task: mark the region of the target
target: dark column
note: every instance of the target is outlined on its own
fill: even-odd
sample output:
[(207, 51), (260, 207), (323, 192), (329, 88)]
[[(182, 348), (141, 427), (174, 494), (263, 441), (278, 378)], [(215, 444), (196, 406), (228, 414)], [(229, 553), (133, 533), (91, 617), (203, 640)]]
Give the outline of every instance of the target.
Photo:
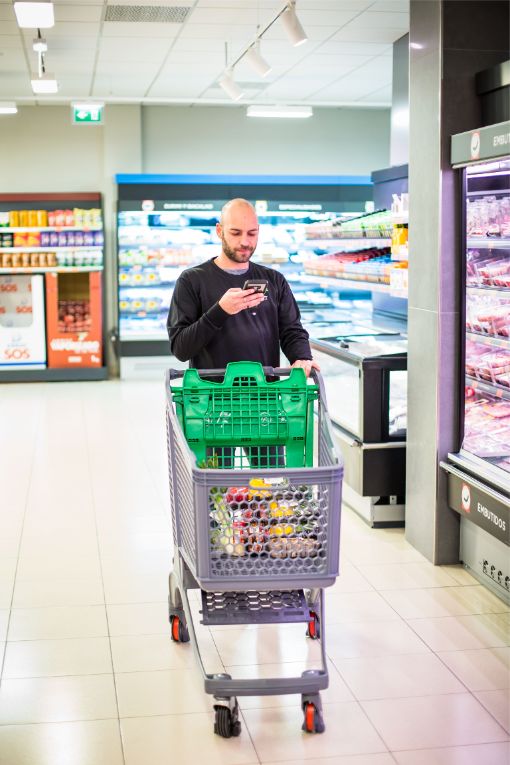
[(510, 28), (508, 0), (410, 0), (410, 144), (409, 183), (410, 203), (408, 417), (406, 536), (428, 559), (438, 564), (458, 561), (459, 517), (448, 508), (446, 500), (446, 480), (438, 467), (449, 451), (458, 450), (460, 391), (461, 383), (459, 361), (461, 335), (460, 316), (460, 190), (457, 186), (458, 176), (450, 167), (450, 136), (482, 125), (480, 104), (475, 87), (476, 73), (508, 58)]

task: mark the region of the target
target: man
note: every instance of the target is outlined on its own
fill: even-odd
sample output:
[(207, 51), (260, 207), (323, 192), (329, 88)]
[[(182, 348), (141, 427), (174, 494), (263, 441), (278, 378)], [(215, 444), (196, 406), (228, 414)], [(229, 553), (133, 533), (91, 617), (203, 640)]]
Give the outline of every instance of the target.
[[(307, 333), (301, 325), (299, 310), (288, 283), (281, 272), (249, 262), (257, 246), (259, 228), (255, 208), (245, 199), (233, 199), (223, 207), (220, 221), (216, 225), (216, 232), (222, 243), (222, 254), (199, 265), (185, 270), (177, 280), (172, 298), (167, 325), (172, 353), (181, 361), (190, 361), (190, 366), (200, 369), (225, 368), (230, 361), (260, 361), (263, 366), (280, 367), (280, 347), (292, 366), (303, 368), (308, 377), (312, 368), (320, 369), (312, 357)], [(257, 293), (254, 289), (242, 290), (246, 280), (267, 280), (268, 286), (266, 294)]]

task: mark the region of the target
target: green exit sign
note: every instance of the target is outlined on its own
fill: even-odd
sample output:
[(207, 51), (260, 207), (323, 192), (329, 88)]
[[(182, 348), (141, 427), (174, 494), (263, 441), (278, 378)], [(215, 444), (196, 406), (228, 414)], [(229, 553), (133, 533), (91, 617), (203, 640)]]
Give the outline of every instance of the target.
[(73, 124), (103, 124), (104, 104), (98, 104), (84, 103), (80, 104), (76, 103), (72, 105), (72, 118)]

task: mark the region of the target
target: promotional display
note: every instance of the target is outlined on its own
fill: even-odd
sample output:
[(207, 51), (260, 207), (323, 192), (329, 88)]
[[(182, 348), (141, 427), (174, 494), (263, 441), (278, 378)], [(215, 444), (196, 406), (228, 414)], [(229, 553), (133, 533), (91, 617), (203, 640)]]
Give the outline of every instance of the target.
[(104, 332), (102, 322), (102, 284), (104, 237), (100, 193), (38, 194), (26, 194), (0, 195), (0, 276), (10, 278), (17, 278), (23, 274), (29, 281), (35, 273), (41, 294), (40, 311), (33, 313), (34, 326), (32, 331), (43, 338), (44, 351), (38, 364), (21, 366), (16, 371), (12, 366), (0, 368), (0, 380), (45, 380), (106, 379), (107, 371), (103, 361)]
[(46, 349), (44, 325), (43, 275), (30, 275), (4, 276), (0, 275), (0, 370), (25, 369), (38, 369), (46, 367)]
[(73, 275), (50, 273), (46, 275), (46, 311), (48, 354), (48, 367), (100, 367), (102, 362), (102, 301), (101, 278), (100, 273), (92, 272), (88, 274)]
[(479, 578), (503, 597), (510, 598), (510, 570), (508, 551), (510, 544), (510, 157), (501, 155), (499, 143), (491, 144), (505, 125), (475, 131), (452, 139), (452, 157), (466, 164), (463, 182), (465, 277), (464, 305), (465, 309), (463, 427), (461, 452), (449, 455), (449, 462), (441, 464), (449, 475), (449, 506), (461, 515), (461, 557)]

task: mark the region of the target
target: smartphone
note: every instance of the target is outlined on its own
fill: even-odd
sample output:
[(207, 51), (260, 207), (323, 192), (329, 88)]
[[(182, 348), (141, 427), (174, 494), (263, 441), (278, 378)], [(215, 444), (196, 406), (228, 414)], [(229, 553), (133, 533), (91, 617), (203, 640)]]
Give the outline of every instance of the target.
[(267, 294), (267, 287), (268, 283), (267, 280), (246, 280), (243, 286), (243, 290), (254, 289), (258, 293)]

